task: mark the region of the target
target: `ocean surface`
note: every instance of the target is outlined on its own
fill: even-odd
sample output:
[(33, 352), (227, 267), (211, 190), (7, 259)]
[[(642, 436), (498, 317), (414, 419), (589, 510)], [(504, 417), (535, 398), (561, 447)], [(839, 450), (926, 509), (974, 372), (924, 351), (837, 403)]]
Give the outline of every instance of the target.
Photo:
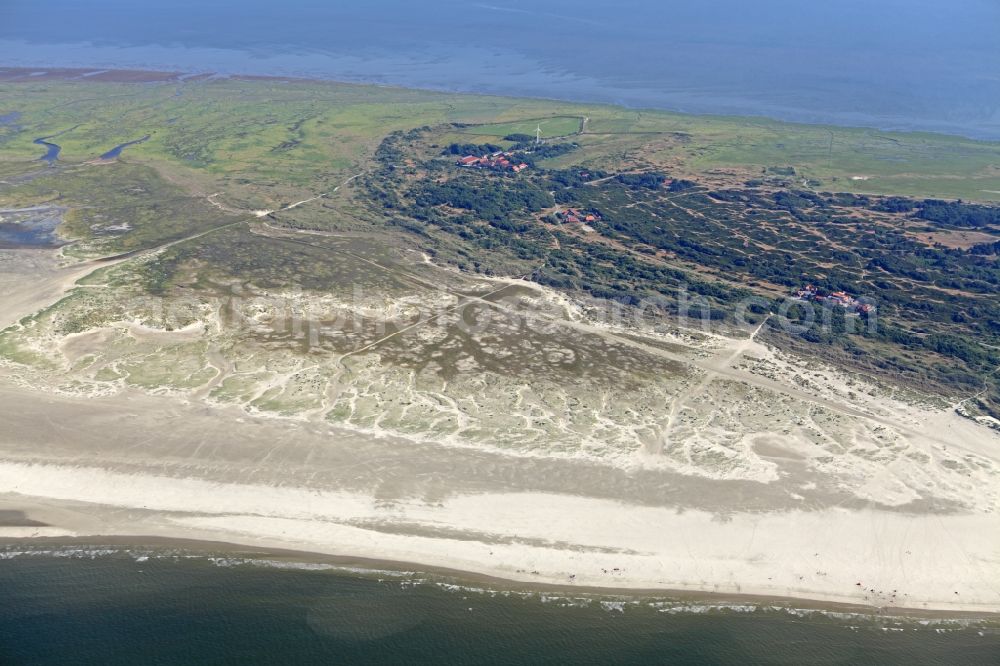
[(81, 547), (47, 550), (0, 547), (0, 663), (9, 666), (28, 664), (356, 664), (373, 663), (442, 664), (539, 663), (608, 664), (614, 663), (717, 664), (849, 664), (853, 665), (996, 664), (1000, 658), (1000, 625), (877, 618), (784, 609), (698, 605), (691, 602), (533, 593), (442, 581), (413, 573), (346, 570), (327, 565), (236, 558), (182, 550)]
[(1000, 4), (994, 0), (841, 0), (833, 3), (796, 0), (446, 0), (283, 0), (3, 0), (0, 4), (0, 65), (138, 68), (287, 75), (394, 84), (437, 89), (560, 98), (703, 113), (758, 115), (790, 120), (952, 133), (1000, 140)]

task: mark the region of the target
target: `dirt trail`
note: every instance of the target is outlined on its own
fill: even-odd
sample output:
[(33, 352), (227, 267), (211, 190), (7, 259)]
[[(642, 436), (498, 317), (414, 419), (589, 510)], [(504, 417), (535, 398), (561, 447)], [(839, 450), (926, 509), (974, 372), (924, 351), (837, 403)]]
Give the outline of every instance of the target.
[(711, 382), (718, 378), (721, 373), (729, 369), (749, 348), (771, 317), (769, 314), (747, 339), (740, 341), (732, 348), (723, 348), (707, 362), (701, 365), (705, 373), (697, 383), (671, 401), (668, 415), (659, 438), (649, 444), (649, 452), (659, 456), (671, 441), (671, 433), (679, 415), (688, 401), (703, 392)]

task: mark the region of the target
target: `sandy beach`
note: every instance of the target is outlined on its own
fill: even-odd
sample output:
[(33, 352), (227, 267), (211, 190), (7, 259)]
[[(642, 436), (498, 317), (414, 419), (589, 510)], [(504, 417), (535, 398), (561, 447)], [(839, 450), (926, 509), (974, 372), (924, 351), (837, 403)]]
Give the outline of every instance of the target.
[(689, 487), (682, 502), (664, 506), (649, 489), (672, 482), (691, 485), (690, 479), (660, 475), (653, 482), (560, 461), (523, 461), (490, 454), (442, 452), (301, 423), (293, 426), (140, 394), (93, 400), (39, 395), (7, 387), (0, 389), (6, 408), (19, 415), (4, 429), (0, 467), (1, 507), (44, 525), (0, 527), (0, 537), (134, 535), (198, 539), (334, 555), (418, 563), (528, 583), (644, 590), (655, 589), (801, 598), (882, 608), (988, 612), (1000, 610), (1000, 522), (994, 513), (926, 514), (832, 506), (793, 509), (794, 503), (761, 511), (718, 510), (700, 499), (713, 493), (720, 484), (704, 480)]
[[(705, 512), (680, 512), (579, 497), (536, 494), (489, 494), (464, 496), (437, 506), (418, 504), (382, 506), (376, 499), (359, 494), (209, 482), (144, 475), (108, 473), (97, 468), (4, 464), (0, 468), (0, 483), (15, 492), (4, 494), (3, 504), (49, 524), (39, 528), (0, 527), (0, 535), (8, 537), (148, 534), (162, 537), (224, 540), (243, 545), (409, 562), (466, 571), (522, 582), (618, 589), (698, 591), (821, 600), (880, 608), (994, 612), (999, 608), (996, 576), (997, 521), (974, 516), (943, 518), (841, 510), (735, 515), (726, 523)], [(411, 534), (391, 533), (404, 526)]]
[[(987, 623), (991, 626), (1000, 619), (1000, 614), (990, 612), (883, 607), (875, 608), (866, 603), (842, 603), (796, 597), (662, 589), (622, 588), (566, 583), (522, 582), (506, 578), (421, 563), (330, 554), (200, 539), (135, 535), (114, 536), (98, 535), (78, 537), (55, 534), (48, 536), (0, 537), (0, 559), (48, 557), (71, 560), (127, 557), (140, 564), (151, 559), (207, 561), (224, 568), (248, 567), (283, 571), (296, 570), (350, 575), (381, 581), (397, 581), (404, 585), (432, 585), (461, 593), (558, 599), (567, 601), (600, 600), (605, 610), (616, 611), (630, 604), (647, 603), (667, 613), (725, 611), (741, 613), (755, 611), (780, 611), (799, 616), (818, 612), (836, 617), (893, 621), (914, 620), (926, 625), (977, 622)], [(52, 510), (38, 505), (37, 510), (43, 514)]]

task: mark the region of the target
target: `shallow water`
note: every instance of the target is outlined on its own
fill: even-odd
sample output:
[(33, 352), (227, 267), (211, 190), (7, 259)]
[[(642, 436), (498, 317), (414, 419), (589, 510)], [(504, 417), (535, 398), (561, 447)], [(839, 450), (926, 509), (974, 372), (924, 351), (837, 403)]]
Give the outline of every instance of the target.
[(61, 146), (57, 144), (46, 141), (47, 138), (53, 138), (51, 137), (41, 137), (43, 138), (38, 138), (33, 141), (34, 144), (44, 146), (46, 149), (46, 153), (38, 159), (45, 161), (51, 164), (56, 161), (61, 150)]
[(1000, 23), (1000, 4), (983, 0), (846, 0), (835, 3), (807, 3), (796, 0), (715, 0), (683, 3), (646, 0), (493, 0), (489, 2), (384, 0), (348, 3), (290, 0), (280, 3), (257, 0), (151, 0), (140, 4), (125, 0), (38, 0), (0, 4), (0, 62), (6, 65), (135, 68), (308, 76), (442, 89), (570, 99), (706, 113), (767, 116), (798, 121), (941, 131), (1000, 139), (1000, 49), (996, 49), (996, 28)]
[(12, 210), (0, 210), (0, 249), (29, 248), (47, 248), (58, 247), (61, 243), (55, 232), (62, 219), (63, 209), (56, 207), (41, 207), (32, 209)]
[(714, 607), (651, 599), (550, 595), (448, 583), (417, 574), (350, 570), (323, 565), (211, 556), (182, 550), (101, 548), (71, 548), (25, 555), (21, 546), (0, 550), (0, 587), (5, 593), (0, 609), (0, 664), (141, 663), (175, 664), (198, 663), (468, 663), (875, 664), (995, 664), (1000, 653), (1000, 630), (996, 625), (892, 619), (744, 606)]
[(147, 135), (145, 137), (118, 145), (101, 155), (100, 159), (105, 160), (114, 159), (121, 155), (122, 151), (129, 146), (140, 144), (151, 138)]

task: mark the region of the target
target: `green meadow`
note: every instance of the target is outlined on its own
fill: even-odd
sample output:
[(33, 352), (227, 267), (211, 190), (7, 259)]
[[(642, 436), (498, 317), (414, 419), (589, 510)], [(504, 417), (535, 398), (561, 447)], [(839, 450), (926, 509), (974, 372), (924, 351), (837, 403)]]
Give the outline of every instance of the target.
[(543, 137), (570, 137), (582, 147), (570, 157), (560, 158), (560, 165), (576, 162), (598, 167), (628, 158), (659, 166), (686, 177), (730, 168), (737, 177), (749, 178), (779, 170), (814, 189), (990, 201), (1000, 200), (1000, 144), (948, 136), (786, 123), (759, 118), (700, 116), (602, 106), (319, 82), (222, 79), (149, 84), (67, 81), (0, 83), (0, 113), (20, 112), (19, 128), (0, 128), (0, 161), (5, 172), (27, 165), (45, 152), (32, 139), (59, 133), (60, 169), (83, 165), (118, 144), (149, 135), (151, 140), (124, 150), (122, 161), (153, 166), (173, 182), (227, 193), (248, 206), (272, 207), (287, 199), (331, 186), (345, 176), (365, 169), (381, 139), (393, 131), (452, 123), (463, 124), (455, 133), (475, 142), (499, 141), (509, 134), (532, 134), (541, 126)]

